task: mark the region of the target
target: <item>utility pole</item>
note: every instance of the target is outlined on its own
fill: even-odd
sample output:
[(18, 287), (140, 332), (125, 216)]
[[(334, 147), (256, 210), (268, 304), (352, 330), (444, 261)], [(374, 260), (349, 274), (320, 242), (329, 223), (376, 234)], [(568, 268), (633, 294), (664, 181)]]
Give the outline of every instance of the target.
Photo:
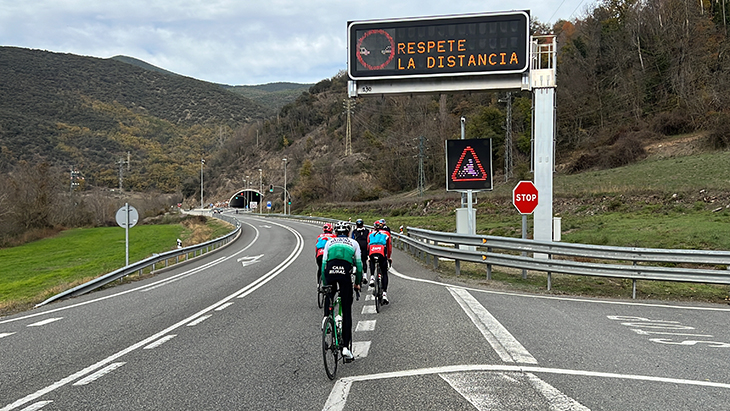
[(512, 92), (507, 92), (507, 96), (506, 100), (507, 106), (506, 125), (505, 150), (505, 163), (504, 167), (505, 175), (505, 182), (513, 176), (513, 159), (512, 150), (513, 146), (512, 137)]
[(119, 190), (123, 192), (123, 167), (126, 163), (127, 165), (127, 171), (129, 171), (129, 153), (126, 161), (123, 159), (119, 159), (117, 163), (119, 168), (118, 175)]
[(201, 159), (201, 174), (200, 183), (201, 181), (200, 192), (201, 210), (204, 209), (203, 194), (203, 167), (205, 163), (205, 161), (202, 157)]
[(425, 185), (424, 160), (424, 143), (425, 137), (420, 135), (419, 140), (419, 176), (418, 183), (419, 197), (423, 197), (424, 193)]
[(345, 157), (352, 154), (351, 129), (351, 115), (353, 111), (355, 106), (355, 100), (348, 98), (344, 100), (345, 112), (347, 116), (346, 130), (345, 153)]
[(287, 176), (286, 172), (287, 166), (287, 159), (285, 158), (283, 159), (284, 165), (284, 214), (287, 215), (287, 205), (288, 201), (287, 184)]
[(80, 172), (79, 172), (75, 170), (75, 166), (71, 166), (70, 173), (70, 191), (73, 192), (75, 188), (79, 186), (79, 182), (78, 181)]

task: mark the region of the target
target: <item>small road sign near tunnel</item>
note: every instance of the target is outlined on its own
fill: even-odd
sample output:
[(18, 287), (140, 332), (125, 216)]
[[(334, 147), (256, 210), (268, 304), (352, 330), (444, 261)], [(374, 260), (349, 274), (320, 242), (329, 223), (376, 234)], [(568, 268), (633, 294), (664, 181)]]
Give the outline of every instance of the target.
[(513, 204), (521, 214), (532, 214), (537, 206), (538, 204), (538, 192), (534, 184), (530, 181), (520, 181), (513, 190)]

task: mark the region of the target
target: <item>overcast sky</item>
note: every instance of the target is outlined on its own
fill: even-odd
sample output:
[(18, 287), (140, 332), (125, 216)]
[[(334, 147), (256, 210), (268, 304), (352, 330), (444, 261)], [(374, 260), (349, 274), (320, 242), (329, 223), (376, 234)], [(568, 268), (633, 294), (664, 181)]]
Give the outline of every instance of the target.
[(314, 83), (335, 75), (347, 65), (346, 46), (348, 21), (495, 12), (514, 10), (530, 10), (532, 17), (544, 22), (582, 18), (587, 7), (595, 4), (595, 0), (519, 0), (509, 1), (487, 0), (371, 0), (363, 1), (341, 0), (39, 0), (0, 0), (0, 45), (44, 50), (104, 58), (120, 55), (130, 56), (176, 73), (202, 80), (231, 85), (247, 85), (282, 82)]

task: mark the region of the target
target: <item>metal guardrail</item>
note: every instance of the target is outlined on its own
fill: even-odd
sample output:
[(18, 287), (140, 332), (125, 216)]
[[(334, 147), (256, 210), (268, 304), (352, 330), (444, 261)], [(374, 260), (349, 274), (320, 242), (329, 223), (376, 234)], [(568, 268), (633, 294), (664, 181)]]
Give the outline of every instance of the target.
[(213, 214), (213, 216), (234, 225), (235, 229), (228, 234), (219, 238), (203, 243), (158, 254), (135, 263), (129, 265), (68, 290), (51, 297), (35, 306), (37, 308), (49, 303), (60, 299), (82, 295), (122, 278), (135, 273), (141, 274), (148, 268), (152, 271), (158, 270), (158, 265), (162, 263), (164, 268), (174, 264), (181, 262), (181, 256), (183, 261), (188, 261), (192, 259), (225, 246), (240, 235), (241, 231), (241, 224), (237, 219), (221, 214)]
[[(438, 232), (408, 226), (406, 235), (393, 232), (392, 236), (395, 246), (431, 263), (437, 268), (439, 259), (455, 260), (456, 275), (460, 275), (460, 261), (486, 264), (487, 279), (491, 280), (492, 266), (499, 266), (522, 269), (524, 278), (526, 270), (547, 272), (547, 290), (551, 289), (552, 273), (632, 279), (632, 296), (636, 299), (636, 280), (647, 280), (721, 284), (730, 285), (730, 252), (724, 251), (677, 249), (666, 249), (607, 246), (552, 242), (493, 236), (476, 236), (454, 233)], [(284, 218), (313, 223), (336, 222), (337, 220), (315, 217), (285, 215), (269, 215), (273, 217)]]
[[(394, 236), (412, 252), (428, 260), (432, 258), (435, 267), (438, 263), (438, 258), (454, 259), (458, 275), (460, 260), (487, 264), (487, 278), (491, 279), (492, 265), (548, 272), (548, 291), (551, 287), (551, 274), (556, 273), (633, 279), (633, 298), (636, 298), (636, 280), (648, 280), (724, 284), (730, 284), (730, 252), (720, 251), (603, 246), (540, 241), (490, 236), (475, 236), (452, 233), (446, 233), (408, 227), (408, 236)], [(467, 245), (472, 249), (459, 249)], [(528, 257), (526, 253), (532, 253), (534, 257)], [(438, 245), (449, 243), (450, 247)], [(677, 265), (693, 265), (688, 267)]]

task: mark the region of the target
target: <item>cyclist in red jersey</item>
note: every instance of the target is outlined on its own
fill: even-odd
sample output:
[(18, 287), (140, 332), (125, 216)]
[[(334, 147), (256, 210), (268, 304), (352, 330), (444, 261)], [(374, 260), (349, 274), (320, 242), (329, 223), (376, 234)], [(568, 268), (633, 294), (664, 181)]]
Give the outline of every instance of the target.
[(317, 263), (318, 268), (317, 273), (317, 281), (320, 282), (320, 277), (324, 248), (328, 240), (337, 236), (333, 232), (333, 227), (331, 223), (325, 223), (323, 226), (323, 233), (318, 236), (316, 241), (315, 250), (315, 256)]

